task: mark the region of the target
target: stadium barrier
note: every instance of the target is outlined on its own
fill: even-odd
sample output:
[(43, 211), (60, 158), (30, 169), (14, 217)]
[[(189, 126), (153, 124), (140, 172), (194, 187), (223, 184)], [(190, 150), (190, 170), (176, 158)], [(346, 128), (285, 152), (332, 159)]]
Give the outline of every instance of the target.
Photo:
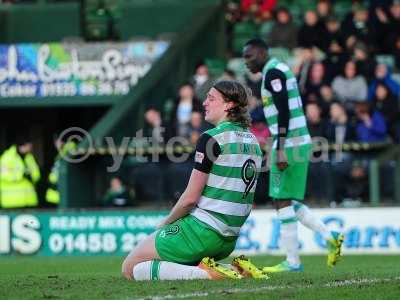
[(381, 188), (379, 172), (379, 166), (390, 160), (395, 160), (396, 162), (394, 179), (395, 183), (394, 198), (396, 202), (400, 204), (400, 145), (395, 146), (390, 148), (375, 158), (370, 162), (369, 171), (369, 181), (370, 195), (371, 203), (375, 205), (379, 205), (380, 199), (380, 192)]
[[(129, 211), (75, 211), (53, 212), (26, 211), (22, 213), (4, 211), (0, 213), (0, 256), (19, 255), (60, 256), (125, 255), (136, 246), (138, 242), (153, 231), (167, 212)], [(314, 209), (313, 211), (330, 229), (342, 231), (345, 235), (343, 254), (385, 253), (390, 254), (400, 254), (400, 207), (395, 207), (386, 208), (328, 209)], [(279, 242), (280, 223), (274, 210), (253, 210), (242, 229), (236, 247), (235, 254), (284, 254)], [(321, 236), (299, 225), (301, 254), (326, 254), (325, 243)]]

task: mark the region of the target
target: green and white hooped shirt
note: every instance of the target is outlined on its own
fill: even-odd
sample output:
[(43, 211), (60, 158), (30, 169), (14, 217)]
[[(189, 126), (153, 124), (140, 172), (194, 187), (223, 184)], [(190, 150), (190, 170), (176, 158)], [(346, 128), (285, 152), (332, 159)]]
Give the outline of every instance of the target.
[(241, 227), (244, 223), (250, 213), (252, 207), (258, 174), (261, 168), (262, 152), (256, 137), (249, 131), (231, 122), (222, 122), (214, 128), (207, 131), (201, 136), (197, 145), (195, 157), (195, 169), (209, 174), (207, 182), (196, 208), (194, 208), (190, 214), (219, 233), (224, 236), (238, 236)]
[[(284, 147), (288, 148), (311, 144), (312, 142), (308, 130), (305, 116), (303, 111), (302, 102), (296, 79), (293, 73), (287, 65), (274, 58), (272, 58), (267, 62), (262, 71), (263, 77), (261, 93), (264, 109), (264, 114), (268, 124), (269, 129), (274, 139), (273, 149), (277, 149), (278, 127), (278, 110), (274, 103), (273, 94), (266, 87), (266, 83), (269, 83), (273, 91), (277, 92), (282, 89), (282, 84), (285, 84), (288, 95), (289, 117), (289, 124)], [(285, 74), (286, 82), (282, 83), (280, 79), (269, 79), (267, 73), (273, 69), (277, 69)]]

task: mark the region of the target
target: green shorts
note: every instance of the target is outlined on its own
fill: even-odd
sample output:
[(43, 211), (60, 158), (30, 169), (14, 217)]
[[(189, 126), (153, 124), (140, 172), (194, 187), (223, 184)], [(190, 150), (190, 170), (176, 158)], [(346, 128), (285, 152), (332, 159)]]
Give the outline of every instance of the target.
[(269, 187), (269, 196), (276, 200), (290, 199), (303, 200), (306, 188), (308, 168), (312, 147), (312, 145), (305, 145), (297, 147), (284, 149), (288, 159), (288, 167), (281, 172), (276, 165), (276, 149), (273, 149), (271, 155), (271, 165)]
[(205, 257), (212, 257), (218, 260), (225, 258), (230, 255), (235, 248), (237, 237), (224, 237), (191, 215), (185, 217), (163, 227), (157, 232), (155, 240), (155, 247), (161, 260), (179, 263), (189, 265), (196, 265)]

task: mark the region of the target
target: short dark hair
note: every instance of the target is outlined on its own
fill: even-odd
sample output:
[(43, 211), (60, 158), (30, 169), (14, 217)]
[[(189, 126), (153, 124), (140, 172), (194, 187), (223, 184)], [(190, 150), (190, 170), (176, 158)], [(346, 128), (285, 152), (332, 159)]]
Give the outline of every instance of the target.
[(185, 86), (188, 86), (192, 88), (194, 88), (193, 82), (192, 84), (190, 81), (186, 81), (184, 82), (178, 87), (181, 88)]
[(31, 143), (31, 138), (29, 134), (25, 133), (21, 133), (17, 135), (15, 139), (15, 142), (17, 146), (21, 146), (28, 143)]
[(253, 38), (246, 42), (245, 46), (252, 46), (260, 48), (266, 50), (270, 49), (269, 48), (267, 44), (263, 39), (259, 38)]
[(212, 87), (222, 94), (224, 101), (229, 102), (231, 101), (236, 104), (235, 106), (228, 111), (228, 120), (232, 122), (238, 123), (241, 127), (246, 128), (250, 127), (251, 121), (250, 116), (248, 110), (248, 103), (249, 91), (240, 83), (236, 81), (223, 80), (215, 83)]

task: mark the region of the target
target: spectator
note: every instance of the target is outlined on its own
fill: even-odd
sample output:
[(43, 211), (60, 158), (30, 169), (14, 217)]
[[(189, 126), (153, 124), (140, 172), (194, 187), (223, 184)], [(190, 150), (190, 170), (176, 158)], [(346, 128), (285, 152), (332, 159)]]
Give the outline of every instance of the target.
[(297, 46), (297, 29), (296, 25), (292, 22), (292, 16), (287, 8), (283, 7), (277, 8), (275, 20), (276, 20), (266, 40), (271, 47), (283, 47), (287, 48), (291, 50)]
[(331, 86), (327, 84), (321, 86), (320, 91), (319, 93), (321, 97), (320, 100), (320, 106), (322, 110), (322, 114), (324, 118), (325, 117), (329, 115), (329, 110), (331, 105), (336, 99), (334, 96)]
[(344, 106), (341, 102), (335, 101), (330, 105), (329, 119), (327, 125), (326, 137), (330, 144), (335, 144), (336, 152), (331, 152), (330, 159), (330, 184), (328, 186), (328, 194), (330, 202), (335, 203), (340, 203), (345, 196), (348, 179), (351, 169), (352, 155), (348, 152), (342, 152), (342, 144), (355, 140), (355, 133)]
[(342, 144), (355, 140), (354, 129), (350, 121), (345, 108), (342, 103), (336, 101), (331, 104), (329, 114), (329, 118), (326, 129), (325, 135), (330, 143), (338, 144)]
[(144, 135), (147, 139), (147, 137), (152, 137), (154, 143), (161, 144), (165, 143), (165, 127), (163, 126), (160, 112), (156, 109), (152, 107), (145, 112), (145, 118)]
[(390, 72), (388, 68), (385, 64), (378, 64), (375, 69), (375, 78), (371, 83), (368, 90), (368, 99), (370, 100), (375, 96), (376, 88), (379, 83), (382, 83), (389, 88), (390, 92), (396, 97), (400, 97), (400, 84), (395, 81), (392, 77)]
[(263, 21), (270, 20), (272, 17), (272, 13), (275, 8), (277, 1), (278, 0), (241, 0), (241, 1), (240, 5), (242, 13), (246, 16), (243, 17), (246, 19), (250, 18), (256, 21), (256, 23), (259, 23)]
[(357, 103), (355, 111), (357, 119), (356, 133), (357, 137), (357, 141), (362, 142), (368, 143), (381, 142), (385, 142), (387, 138), (387, 127), (384, 118), (381, 113), (371, 108), (370, 104), (367, 102), (362, 103)]
[(102, 200), (104, 206), (109, 207), (125, 207), (132, 206), (133, 204), (130, 196), (128, 191), (119, 177), (114, 177), (110, 180), (110, 184), (109, 188), (104, 196)]
[(179, 93), (178, 97), (175, 102), (172, 112), (171, 117), (171, 123), (169, 127), (169, 137), (175, 136), (179, 136), (187, 138), (191, 135), (189, 133), (190, 129), (190, 123), (192, 116), (192, 112), (197, 112), (201, 113), (203, 110), (202, 104), (195, 95), (194, 89), (192, 85), (188, 83), (184, 83), (179, 89)]
[(298, 32), (297, 39), (299, 47), (317, 47), (321, 49), (323, 48), (323, 41), (324, 39), (322, 27), (318, 20), (318, 16), (316, 12), (312, 10), (305, 11), (304, 20), (304, 24), (300, 28)]
[[(159, 156), (153, 156), (152, 154), (140, 155), (139, 154), (134, 158), (138, 163), (131, 171), (129, 175), (130, 180), (132, 180), (131, 184), (135, 186), (135, 190), (137, 193), (137, 198), (142, 201), (146, 201), (151, 202), (157, 205), (162, 205), (165, 196), (164, 191), (164, 173), (163, 162), (164, 164), (163, 156), (161, 156), (161, 161)], [(159, 146), (163, 145), (167, 142), (166, 139), (165, 127), (162, 121), (160, 112), (155, 107), (150, 107), (145, 113), (145, 123), (143, 132), (144, 138), (144, 143), (139, 145), (145, 148), (149, 146)], [(148, 137), (152, 137), (152, 143), (149, 144)], [(134, 144), (138, 144), (137, 138)], [(150, 181), (152, 185), (148, 185)]]
[(0, 158), (0, 168), (1, 172), (0, 183), (0, 208), (13, 208), (36, 207), (38, 206), (38, 198), (36, 188), (36, 186), (40, 179), (40, 170), (32, 153), (33, 145), (29, 139), (19, 136), (17, 142), (3, 152)]
[(340, 26), (340, 22), (338, 20), (335, 16), (329, 16), (323, 24), (323, 34), (324, 38), (322, 42), (322, 50), (326, 53), (341, 51), (344, 49), (344, 42), (343, 37)]
[(395, 42), (393, 47), (394, 47), (393, 51), (395, 58), (395, 65), (397, 69), (398, 72), (400, 72), (400, 34), (397, 38), (396, 36)]
[[(309, 167), (309, 179), (307, 182), (307, 194), (311, 195), (319, 201), (328, 197), (327, 193), (328, 177), (329, 173), (328, 167), (323, 160), (322, 156), (322, 151), (313, 151), (313, 157), (312, 162)], [(322, 119), (321, 110), (317, 103), (308, 103), (305, 109), (308, 127), (310, 135), (315, 143), (319, 146), (321, 146), (321, 140), (326, 130), (326, 123), (324, 119)]]
[[(164, 173), (164, 185), (168, 199), (172, 199), (173, 201), (177, 201), (185, 189), (188, 179), (189, 179), (194, 157), (190, 157), (189, 159), (185, 159), (185, 156), (179, 157), (179, 159), (177, 154), (178, 161), (173, 161), (169, 163), (165, 166)], [(181, 136), (186, 140), (181, 144), (188, 145), (196, 145), (197, 142), (202, 133), (209, 128), (206, 124), (209, 123), (203, 122), (204, 118), (201, 112), (197, 110), (193, 110), (191, 113), (190, 120), (185, 135)]]
[(387, 48), (389, 49), (393, 49), (393, 45), (396, 45), (396, 42), (400, 36), (400, 1), (398, 0), (394, 0), (393, 3), (390, 8), (389, 20), (389, 31), (387, 34)]
[(326, 84), (325, 79), (325, 69), (324, 65), (320, 62), (314, 62), (311, 67), (310, 70), (308, 78), (305, 84), (304, 91), (302, 91), (306, 101), (304, 102), (309, 103), (308, 99), (311, 94), (315, 95), (316, 98), (319, 103), (321, 98), (320, 90), (322, 86)]
[(308, 104), (307, 104), (305, 109), (307, 121), (309, 132), (311, 137), (321, 137), (325, 135), (326, 129), (326, 123), (324, 119), (322, 119), (321, 113), (321, 109), (317, 103), (310, 103)]
[(254, 74), (250, 72), (246, 71), (245, 76), (244, 74), (244, 79), (246, 86), (250, 88), (251, 92), (252, 95), (259, 99), (261, 99), (261, 93), (262, 75), (261, 73), (256, 73)]
[(330, 1), (331, 0), (318, 0), (316, 8), (317, 15), (322, 27), (325, 22), (326, 22), (329, 17), (333, 15), (333, 11), (332, 4)]
[(397, 100), (386, 85), (382, 83), (378, 83), (378, 85), (376, 86), (374, 98), (372, 100), (372, 104), (374, 108), (382, 114), (384, 118), (390, 133), (393, 139), (397, 139), (397, 131), (399, 120), (399, 106)]
[(218, 81), (221, 80), (236, 80), (236, 75), (234, 71), (228, 68), (227, 68), (225, 69), (224, 69), (223, 73), (219, 79), (218, 77)]
[(345, 190), (344, 201), (354, 201), (361, 202), (362, 200), (367, 198), (368, 190), (368, 183), (367, 168), (366, 163), (356, 160), (352, 164), (351, 169), (347, 178), (345, 186)]
[(359, 74), (363, 76), (367, 81), (369, 83), (373, 80), (374, 76), (375, 68), (377, 64), (374, 58), (373, 58), (369, 55), (367, 47), (361, 42), (357, 42), (355, 45), (353, 53), (353, 58), (355, 61), (357, 69)]
[(232, 24), (233, 24), (240, 21), (242, 17), (242, 12), (240, 8), (239, 4), (233, 1), (228, 1), (226, 8), (226, 13), (225, 17), (228, 23), (227, 25), (229, 25), (227, 27), (231, 29)]
[(340, 45), (338, 41), (332, 40), (328, 46), (328, 51), (326, 57), (323, 62), (325, 66), (326, 70), (326, 79), (331, 82), (337, 75), (341, 74), (347, 61), (350, 59), (350, 55), (346, 52), (344, 46)]
[(370, 12), (372, 24), (376, 31), (376, 39), (375, 41), (377, 53), (390, 53), (390, 47), (387, 47), (391, 29), (390, 18), (387, 12), (387, 7), (382, 2), (378, 5), (370, 5)]
[(310, 48), (300, 48), (295, 51), (295, 55), (297, 62), (295, 66), (293, 67), (293, 71), (298, 78), (298, 82), (300, 91), (305, 91), (305, 86), (308, 79), (309, 74), (311, 67), (312, 66), (314, 62), (319, 60), (318, 53), (317, 49), (309, 47)]
[(203, 121), (203, 116), (200, 112), (196, 111), (192, 111), (189, 129), (188, 135), (189, 133), (189, 140), (192, 145), (196, 145), (199, 137), (207, 128)]
[(324, 102), (329, 105), (336, 99), (334, 96), (331, 86), (328, 84), (324, 84), (326, 85), (321, 86), (320, 91), (321, 98), (323, 101)]
[(350, 101), (358, 102), (367, 101), (367, 83), (364, 77), (360, 75), (357, 75), (357, 71), (355, 61), (349, 60), (346, 64), (344, 70), (344, 75), (340, 75), (334, 78), (332, 84), (332, 88), (336, 96), (341, 102), (345, 103), (346, 107), (351, 107)]
[(254, 119), (253, 119), (251, 124), (250, 131), (253, 133), (260, 145), (261, 149), (265, 149), (268, 144), (268, 140), (271, 135), (267, 125), (265, 121), (261, 121), (261, 118), (256, 118)]
[(209, 89), (210, 89), (212, 85), (214, 80), (211, 78), (207, 65), (203, 62), (199, 62), (196, 66), (195, 74), (193, 76), (191, 80), (191, 84), (193, 85), (195, 91), (195, 95), (198, 99), (202, 100), (206, 98), (206, 94)]
[(73, 141), (69, 141), (65, 138), (62, 139), (58, 137), (54, 141), (54, 145), (58, 152), (57, 156), (55, 157), (53, 165), (50, 172), (48, 176), (48, 185), (45, 196), (46, 204), (50, 206), (57, 207), (60, 202), (60, 195), (58, 183), (60, 170), (60, 161), (70, 152), (76, 149), (76, 145)]
[(354, 46), (357, 41), (361, 41), (373, 49), (369, 49), (373, 51), (375, 47), (374, 43), (375, 39), (375, 34), (370, 22), (369, 21), (369, 14), (368, 10), (365, 6), (360, 3), (355, 3), (353, 6), (353, 12), (349, 13), (342, 24), (342, 28), (345, 28), (344, 37), (346, 42), (346, 46), (348, 50), (352, 51)]

